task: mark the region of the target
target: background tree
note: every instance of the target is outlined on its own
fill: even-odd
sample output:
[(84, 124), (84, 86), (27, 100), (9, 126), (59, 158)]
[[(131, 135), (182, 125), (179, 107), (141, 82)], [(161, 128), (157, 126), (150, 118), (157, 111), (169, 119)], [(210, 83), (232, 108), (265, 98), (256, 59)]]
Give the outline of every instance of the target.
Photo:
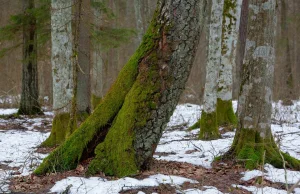
[(211, 7), (210, 19), (208, 25), (209, 34), (208, 32), (209, 39), (208, 46), (207, 62), (206, 69), (206, 79), (204, 93), (203, 109), (201, 115), (200, 122), (197, 122), (191, 129), (199, 127), (200, 123), (200, 131), (199, 138), (204, 140), (208, 140), (215, 139), (220, 137), (217, 120), (217, 112), (216, 108), (217, 102), (217, 91), (219, 72), (221, 60), (222, 27), (223, 19), (222, 21), (223, 15), (224, 0), (212, 0)]
[(238, 33), (241, 9), (241, 0), (224, 0), (223, 18), (222, 37), (221, 63), (219, 75), (217, 94), (217, 118), (218, 126), (231, 125), (237, 125), (237, 120), (232, 106), (233, 86), (233, 67), (235, 66), (238, 35)]
[(239, 99), (238, 110), (239, 122), (236, 134), (231, 148), (226, 156), (233, 157), (245, 161), (246, 168), (255, 168), (264, 161), (278, 167), (282, 167), (285, 159), (288, 166), (299, 169), (300, 165), (299, 161), (280, 151), (274, 141), (271, 131), (272, 94), (273, 80), (275, 57), (275, 42), (276, 14), (275, 9), (276, 5), (275, 0), (249, 0), (248, 12), (247, 33), (245, 57), (242, 68), (242, 84)]
[(139, 170), (147, 167), (152, 157), (163, 130), (172, 114), (187, 80), (194, 57), (199, 36), (200, 25), (199, 18), (203, 23), (207, 8), (205, 1), (192, 0), (182, 1), (160, 0), (147, 33), (144, 36), (143, 41), (138, 49), (121, 71), (115, 83), (91, 115), (66, 141), (47, 157), (36, 170), (35, 174), (41, 174), (55, 170), (60, 171), (75, 168), (79, 161), (93, 155), (94, 150), (96, 155), (89, 166), (88, 173), (91, 174), (102, 171), (109, 175), (125, 176), (135, 174)]
[(39, 95), (38, 86), (38, 80), (37, 57), (37, 43), (36, 18), (34, 12), (35, 5), (34, 0), (23, 0), (24, 17), (23, 20), (23, 55), (22, 78), (22, 88), (20, 106), (18, 112), (20, 114), (30, 115), (43, 113), (42, 112), (38, 99)]
[(45, 146), (52, 146), (56, 144), (61, 143), (65, 138), (67, 132), (70, 116), (73, 92), (73, 66), (72, 62), (73, 52), (72, 20), (72, 0), (59, 0), (61, 1), (51, 0), (51, 40), (52, 44), (51, 55), (52, 70), (53, 84), (53, 103), (54, 117), (53, 121), (51, 134), (48, 138), (42, 145)]

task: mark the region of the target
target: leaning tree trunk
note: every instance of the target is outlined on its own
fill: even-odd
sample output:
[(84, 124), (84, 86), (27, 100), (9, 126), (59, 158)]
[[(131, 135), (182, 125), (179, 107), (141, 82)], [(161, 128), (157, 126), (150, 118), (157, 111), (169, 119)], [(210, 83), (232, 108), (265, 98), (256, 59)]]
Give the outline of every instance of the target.
[(35, 171), (36, 174), (42, 174), (53, 171), (60, 171), (75, 168), (79, 162), (95, 154), (94, 158), (88, 167), (88, 173), (92, 174), (101, 171), (109, 175), (125, 176), (135, 174), (140, 170), (147, 167), (151, 159), (164, 129), (176, 105), (183, 90), (191, 68), (199, 38), (200, 24), (199, 20), (203, 21), (206, 8), (204, 1), (194, 0), (179, 1), (165, 0), (159, 0), (157, 9), (147, 32), (140, 46), (135, 53), (121, 71), (115, 83), (91, 115), (66, 141), (47, 157)]
[(37, 114), (41, 114), (42, 112), (40, 105), (38, 101), (39, 94), (38, 93), (38, 79), (37, 56), (37, 44), (36, 23), (36, 19), (31, 10), (34, 9), (34, 0), (23, 0), (23, 8), (25, 16), (23, 27), (23, 55), (22, 78), (22, 88), (20, 106), (18, 112), (20, 114), (30, 115)]
[(207, 58), (206, 75), (206, 80), (204, 94), (204, 101), (203, 108), (200, 120), (200, 131), (199, 138), (204, 140), (208, 140), (215, 139), (219, 138), (220, 136), (217, 123), (217, 114), (216, 110), (217, 98), (217, 83), (219, 71), (221, 60), (221, 47), (222, 25), (222, 19), (224, 3), (224, 0), (212, 0), (211, 7), (210, 19), (209, 24), (209, 41)]
[(53, 88), (53, 107), (55, 115), (54, 117), (51, 134), (49, 138), (41, 145), (45, 146), (53, 146), (60, 143), (64, 141), (66, 136), (70, 117), (71, 105), (73, 93), (73, 77), (72, 54), (73, 56), (72, 47), (72, 33), (71, 29), (72, 13), (72, 0), (52, 0), (51, 3), (52, 8), (51, 11), (51, 37), (52, 43), (51, 60), (52, 66)]
[(233, 109), (232, 105), (233, 67), (235, 66), (236, 52), (237, 41), (239, 24), (239, 20), (241, 8), (241, 0), (225, 0), (224, 3), (223, 17), (222, 36), (222, 51), (221, 64), (219, 74), (217, 100), (217, 118), (218, 126), (229, 126), (237, 124), (237, 119)]
[(274, 141), (271, 131), (272, 94), (275, 54), (274, 44), (276, 27), (275, 0), (249, 0), (249, 9), (247, 33), (246, 51), (243, 66), (242, 83), (240, 92), (238, 109), (239, 121), (238, 127), (233, 144), (228, 154), (237, 158), (245, 162), (245, 167), (251, 169), (257, 167), (264, 161), (272, 164), (277, 167), (282, 167), (283, 163), (283, 156), (288, 166), (293, 167), (300, 168), (300, 164), (298, 160), (294, 159), (287, 154), (281, 153)]

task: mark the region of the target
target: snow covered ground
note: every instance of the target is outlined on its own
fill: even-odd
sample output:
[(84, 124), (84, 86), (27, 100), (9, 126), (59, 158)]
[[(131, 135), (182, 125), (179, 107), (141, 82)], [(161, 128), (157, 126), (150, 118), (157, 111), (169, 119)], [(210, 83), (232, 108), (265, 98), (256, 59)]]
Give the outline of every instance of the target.
[[(222, 139), (210, 141), (203, 141), (197, 140), (197, 135), (200, 130), (187, 131), (187, 127), (195, 123), (201, 114), (201, 107), (197, 105), (187, 104), (178, 105), (161, 139), (154, 156), (157, 160), (163, 160), (185, 162), (205, 167), (206, 168), (211, 168), (211, 163), (215, 157), (227, 151), (233, 140), (234, 132), (228, 132), (223, 134)], [(35, 153), (36, 147), (50, 134), (41, 132), (35, 128), (43, 125), (44, 118), (37, 118), (33, 119), (27, 119), (22, 123), (22, 119), (18, 120), (22, 125), (20, 129), (0, 130), (0, 193), (8, 192), (9, 177), (13, 176), (29, 174), (41, 161), (46, 155)], [(69, 177), (59, 181), (51, 188), (51, 192), (60, 193), (64, 191), (68, 188), (70, 193), (81, 193), (96, 194), (117, 193), (123, 190), (157, 186), (161, 184), (169, 184), (173, 186), (177, 193), (183, 193), (190, 194), (203, 193), (208, 194), (223, 193), (211, 185), (206, 185), (202, 191), (197, 188), (182, 190), (181, 185), (185, 182), (196, 183), (198, 181), (171, 175), (155, 174), (141, 180), (127, 177), (115, 180), (108, 180), (97, 177), (86, 178), (82, 177)], [(299, 159), (300, 159), (300, 102), (295, 102), (294, 106), (284, 107), (279, 103), (273, 104), (273, 119), (272, 130), (274, 135), (282, 150)], [(263, 172), (258, 170), (243, 172), (241, 180), (246, 182), (253, 178), (263, 176), (264, 179), (272, 182), (285, 184), (286, 182), (291, 185), (297, 183), (300, 179), (300, 171), (294, 171), (279, 169), (275, 168), (269, 164), (265, 164)], [(266, 194), (287, 193), (285, 190), (268, 187), (259, 188), (254, 186), (245, 186), (236, 184), (231, 186), (238, 188), (242, 188), (253, 193), (262, 193)], [(0, 109), (0, 115), (15, 113), (16, 109)], [(9, 121), (0, 118), (0, 125), (7, 125)], [(300, 188), (295, 188), (294, 193), (300, 193)], [(237, 105), (234, 101), (234, 107), (236, 110)], [(51, 116), (51, 111), (46, 114)], [(138, 194), (144, 194), (141, 190)]]

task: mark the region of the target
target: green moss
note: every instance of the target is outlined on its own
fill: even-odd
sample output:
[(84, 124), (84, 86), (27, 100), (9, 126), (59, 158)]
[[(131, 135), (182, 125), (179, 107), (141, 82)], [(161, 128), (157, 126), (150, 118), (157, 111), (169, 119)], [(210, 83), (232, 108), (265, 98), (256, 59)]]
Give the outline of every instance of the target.
[(134, 147), (135, 132), (134, 129), (138, 129), (144, 127), (151, 115), (151, 110), (156, 107), (157, 104), (160, 97), (161, 82), (159, 72), (160, 71), (159, 64), (157, 60), (157, 50), (148, 56), (145, 62), (146, 64), (141, 63), (140, 68), (140, 72), (138, 77), (132, 88), (126, 97), (123, 107), (119, 112), (103, 143), (99, 144), (95, 150), (96, 156), (88, 168), (88, 174), (93, 174), (99, 171), (101, 171), (108, 175), (116, 175), (120, 177), (137, 174), (140, 167), (136, 162), (136, 157)]
[(92, 94), (91, 97), (91, 102), (92, 110), (94, 110), (101, 101), (102, 97), (99, 97), (94, 94)]
[[(280, 155), (280, 151), (285, 159), (287, 167), (294, 168), (298, 170), (300, 169), (300, 161), (284, 153), (279, 150), (274, 141), (271, 133), (267, 135), (267, 138), (262, 138), (259, 132), (255, 130), (251, 129), (243, 129), (238, 131), (231, 149), (224, 157), (228, 157), (229, 154), (231, 158), (235, 158), (239, 161), (242, 162), (247, 169), (252, 169), (257, 168), (265, 163), (269, 163), (278, 168), (283, 168), (283, 161)], [(265, 158), (263, 157), (265, 152)]]
[[(104, 98), (103, 98), (94, 111), (68, 139), (43, 160), (42, 164), (33, 172), (38, 175), (39, 175), (51, 172), (67, 170), (75, 168), (80, 160), (84, 151), (88, 149), (88, 144), (92, 141), (95, 136), (103, 131), (114, 120), (114, 124), (110, 130), (106, 140), (103, 143), (104, 148), (111, 151), (114, 147), (107, 147), (114, 142), (120, 142), (127, 141), (122, 144), (115, 145), (115, 149), (111, 154), (107, 150), (102, 156), (99, 152), (101, 145), (96, 149), (97, 154), (96, 158), (107, 158), (108, 161), (118, 158), (112, 165), (115, 166), (110, 170), (121, 176), (125, 174), (131, 174), (128, 172), (120, 171), (122, 163), (119, 161), (125, 160), (133, 162), (130, 169), (128, 169), (131, 173), (135, 172), (137, 167), (135, 166), (131, 148), (132, 144), (133, 132), (130, 130), (133, 123), (128, 121), (136, 119), (130, 115), (133, 114), (135, 117), (139, 113), (131, 111), (136, 109), (136, 107), (131, 107), (130, 102), (125, 106), (129, 109), (122, 108), (123, 111), (120, 110), (124, 103), (125, 97), (131, 89), (136, 80), (138, 72), (138, 64), (153, 51), (157, 51), (159, 38), (161, 37), (161, 28), (163, 24), (157, 22), (158, 11), (156, 11), (152, 21), (145, 35), (141, 44), (137, 50), (120, 72), (115, 82)], [(89, 172), (95, 172), (96, 168), (91, 168), (94, 166), (100, 167), (98, 166), (96, 160), (91, 164)], [(149, 93), (149, 91), (135, 91), (140, 93), (140, 98)], [(143, 118), (138, 122), (134, 124), (145, 123), (145, 117), (139, 115), (137, 118)], [(121, 128), (117, 126), (116, 123), (123, 123), (119, 126), (125, 127), (118, 131)], [(117, 154), (124, 152), (120, 156)], [(119, 137), (115, 139), (115, 141), (113, 137)], [(131, 98), (128, 95), (126, 98)], [(114, 118), (118, 115), (116, 120)], [(127, 155), (129, 159), (126, 159)]]
[(197, 122), (190, 127), (189, 126), (188, 130), (192, 130), (200, 128), (200, 120), (197, 121)]
[(218, 98), (217, 101), (217, 120), (218, 126), (230, 126), (235, 127), (237, 124), (237, 118), (234, 112), (232, 105), (232, 101), (224, 101)]
[(220, 138), (220, 134), (218, 129), (217, 120), (217, 114), (216, 112), (208, 113), (204, 112), (206, 111), (202, 111), (200, 122), (200, 130), (199, 139), (204, 140), (209, 140), (216, 139)]
[(61, 143), (65, 140), (68, 126), (70, 118), (70, 114), (68, 113), (62, 113), (55, 115), (55, 116), (53, 120), (51, 133), (49, 137), (41, 144), (41, 146), (48, 147), (53, 147)]

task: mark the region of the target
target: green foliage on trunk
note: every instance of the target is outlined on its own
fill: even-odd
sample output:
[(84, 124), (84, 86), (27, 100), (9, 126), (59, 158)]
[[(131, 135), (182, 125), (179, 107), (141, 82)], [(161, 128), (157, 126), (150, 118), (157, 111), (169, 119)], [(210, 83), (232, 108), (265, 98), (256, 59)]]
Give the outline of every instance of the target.
[[(109, 127), (121, 108), (124, 102), (126, 96), (132, 87), (136, 79), (138, 72), (138, 66), (140, 61), (150, 52), (154, 50), (158, 47), (158, 38), (160, 37), (159, 30), (161, 26), (156, 23), (156, 18), (152, 21), (148, 30), (143, 39), (143, 41), (137, 50), (120, 72), (116, 81), (101, 102), (94, 111), (68, 139), (48, 156), (44, 160), (42, 164), (34, 171), (35, 174), (40, 175), (48, 172), (68, 170), (76, 168), (77, 164), (81, 160), (83, 152), (84, 152), (88, 149), (88, 145), (95, 137), (103, 135), (105, 136), (105, 129)], [(119, 172), (120, 176), (126, 173), (124, 172)], [(123, 115), (119, 117), (127, 120)], [(110, 133), (113, 136), (114, 131)], [(121, 137), (119, 132), (117, 136)], [(101, 150), (100, 147), (96, 150)], [(122, 138), (123, 141), (126, 138)]]
[(200, 122), (200, 130), (199, 139), (204, 140), (211, 140), (220, 138), (220, 134), (218, 129), (217, 120), (217, 112), (207, 113), (203, 111), (202, 112)]
[(53, 120), (51, 133), (49, 137), (41, 144), (41, 146), (48, 147), (53, 147), (57, 145), (62, 143), (65, 139), (67, 132), (68, 127), (70, 118), (70, 114), (68, 113), (60, 113), (55, 116)]
[(278, 168), (283, 168), (283, 162), (282, 158), (280, 152), (284, 158), (286, 162), (286, 166), (290, 168), (294, 168), (298, 170), (300, 169), (300, 161), (292, 157), (287, 154), (280, 151), (275, 143), (272, 135), (267, 133), (266, 138), (261, 137), (260, 133), (256, 130), (252, 129), (242, 129), (238, 131), (231, 149), (224, 157), (235, 158), (239, 161), (244, 164), (247, 169), (253, 169), (257, 168), (265, 163), (269, 163)]
[(217, 101), (217, 120), (218, 126), (230, 126), (235, 127), (237, 124), (237, 118), (235, 114), (232, 106), (232, 102), (231, 100), (227, 101), (224, 101), (218, 98)]

